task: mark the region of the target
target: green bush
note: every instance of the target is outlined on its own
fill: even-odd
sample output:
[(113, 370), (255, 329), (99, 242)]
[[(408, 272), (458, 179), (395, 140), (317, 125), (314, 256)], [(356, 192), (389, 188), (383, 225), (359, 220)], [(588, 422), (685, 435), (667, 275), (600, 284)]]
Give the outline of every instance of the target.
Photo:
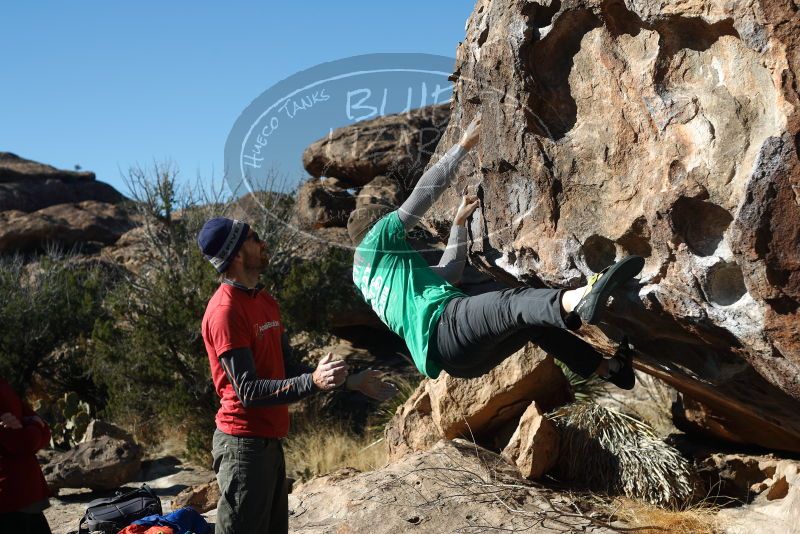
[(289, 331), (307, 331), (315, 333), (323, 333), (329, 331), (330, 319), (334, 313), (342, 313), (353, 307), (353, 303), (359, 299), (352, 281), (352, 251), (331, 246), (323, 256), (318, 259), (299, 262), (293, 264), (277, 290), (276, 296), (281, 306), (282, 319)]
[[(0, 259), (0, 322), (0, 374), (8, 380), (16, 390), (23, 394), (29, 389), (35, 373), (47, 378), (54, 378), (66, 389), (78, 389), (89, 392), (92, 388), (85, 366), (85, 339), (92, 330), (95, 319), (103, 315), (102, 301), (107, 289), (108, 280), (107, 273), (99, 266), (75, 261), (74, 257), (56, 254), (40, 257), (38, 262), (24, 263), (21, 257), (8, 257)], [(45, 365), (50, 354), (66, 344), (79, 347), (70, 356), (54, 364)]]
[[(206, 303), (216, 286), (215, 276), (206, 269), (205, 260), (195, 250), (184, 251), (190, 259), (183, 269), (154, 271), (136, 283), (118, 285), (110, 294), (106, 303), (110, 318), (96, 323), (92, 336), (94, 344), (93, 377), (106, 389), (108, 400), (104, 413), (112, 419), (146, 430), (139, 435), (147, 441), (160, 440), (165, 427), (177, 428), (190, 440), (198, 433), (210, 440), (217, 403), (210, 376), (208, 362), (200, 332), (200, 324)], [(196, 447), (189, 454), (201, 453)], [(203, 442), (195, 438), (193, 443)]]
[[(136, 174), (132, 189), (144, 222), (146, 253), (142, 258), (143, 266), (110, 291), (105, 302), (107, 318), (96, 322), (92, 334), (93, 349), (92, 368), (94, 380), (104, 388), (108, 399), (102, 414), (133, 429), (141, 440), (153, 443), (162, 440), (167, 431), (185, 437), (189, 456), (202, 457), (209, 448), (218, 401), (210, 376), (209, 366), (200, 331), (201, 320), (208, 300), (218, 285), (217, 276), (198, 250), (195, 237), (207, 214), (190, 198), (180, 197), (175, 185), (177, 174), (168, 167), (156, 167), (155, 172)], [(176, 215), (176, 206), (180, 207), (180, 213)]]
[(564, 363), (556, 359), (555, 363), (562, 371), (569, 384), (575, 400), (579, 402), (594, 402), (607, 394), (607, 382), (601, 379), (597, 374), (593, 374), (587, 378), (582, 377), (568, 368)]

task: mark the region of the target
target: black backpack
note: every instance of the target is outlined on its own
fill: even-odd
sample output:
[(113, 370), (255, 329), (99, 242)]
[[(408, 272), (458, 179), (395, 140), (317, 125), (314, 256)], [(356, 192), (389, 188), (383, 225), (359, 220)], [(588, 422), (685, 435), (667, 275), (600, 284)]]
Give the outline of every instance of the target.
[(85, 513), (79, 524), (78, 534), (87, 534), (98, 531), (110, 534), (115, 534), (137, 520), (150, 515), (162, 515), (162, 509), (160, 499), (146, 484), (142, 484), (141, 488), (125, 493), (117, 492), (114, 497), (94, 500), (89, 503)]

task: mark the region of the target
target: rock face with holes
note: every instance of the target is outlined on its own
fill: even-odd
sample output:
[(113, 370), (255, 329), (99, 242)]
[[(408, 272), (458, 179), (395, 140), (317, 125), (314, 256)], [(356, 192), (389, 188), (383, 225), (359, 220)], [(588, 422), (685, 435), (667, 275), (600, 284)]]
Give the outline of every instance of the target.
[(714, 454), (704, 462), (701, 468), (702, 474), (709, 476), (709, 487), (715, 488), (715, 492), (738, 499), (748, 504), (742, 507), (722, 509), (719, 513), (725, 532), (729, 534), (740, 533), (762, 532), (766, 529), (773, 532), (800, 533), (800, 465), (796, 461), (754, 456)]
[(800, 14), (796, 3), (766, 0), (659, 2), (651, 0), (479, 0), (467, 24), (467, 35), (457, 51), (452, 118), (432, 162), (453, 144), (475, 114), (482, 111), (482, 140), (462, 168), (458, 181), (429, 213), (432, 227), (444, 227), (436, 214), (449, 212), (458, 204), (458, 193), (467, 185), (481, 197), (481, 207), (470, 222), (470, 261), (506, 282), (574, 288), (612, 262), (632, 253), (647, 258), (639, 285), (617, 294), (599, 328), (585, 327), (579, 334), (605, 351), (625, 331), (641, 354), (639, 367), (666, 380), (713, 417), (715, 425), (745, 442), (800, 452), (800, 133), (800, 100), (798, 93)]

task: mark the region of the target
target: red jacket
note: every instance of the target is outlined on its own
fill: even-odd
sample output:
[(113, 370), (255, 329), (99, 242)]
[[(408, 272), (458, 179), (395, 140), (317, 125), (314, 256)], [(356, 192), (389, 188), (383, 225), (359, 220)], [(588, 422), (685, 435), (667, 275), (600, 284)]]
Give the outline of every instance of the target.
[(24, 422), (23, 418), (35, 415), (34, 411), (19, 398), (7, 382), (0, 377), (0, 415), (7, 412), (15, 416), (24, 426), (20, 429), (11, 429), (0, 426), (0, 514), (19, 510), (48, 497), (49, 491), (35, 454), (40, 449), (46, 446), (50, 439), (50, 429), (34, 421)]

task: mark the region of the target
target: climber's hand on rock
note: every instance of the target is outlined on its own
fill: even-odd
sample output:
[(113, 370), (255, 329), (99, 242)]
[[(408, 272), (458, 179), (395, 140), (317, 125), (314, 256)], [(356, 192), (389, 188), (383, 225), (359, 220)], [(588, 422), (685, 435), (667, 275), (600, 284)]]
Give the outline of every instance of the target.
[(460, 226), (465, 226), (467, 221), (474, 211), (476, 210), (480, 203), (479, 198), (474, 195), (464, 195), (454, 218), (454, 224)]
[(479, 140), (480, 134), (481, 115), (479, 112), (478, 114), (467, 127), (462, 136), (459, 143), (465, 150), (469, 150), (476, 145)]

